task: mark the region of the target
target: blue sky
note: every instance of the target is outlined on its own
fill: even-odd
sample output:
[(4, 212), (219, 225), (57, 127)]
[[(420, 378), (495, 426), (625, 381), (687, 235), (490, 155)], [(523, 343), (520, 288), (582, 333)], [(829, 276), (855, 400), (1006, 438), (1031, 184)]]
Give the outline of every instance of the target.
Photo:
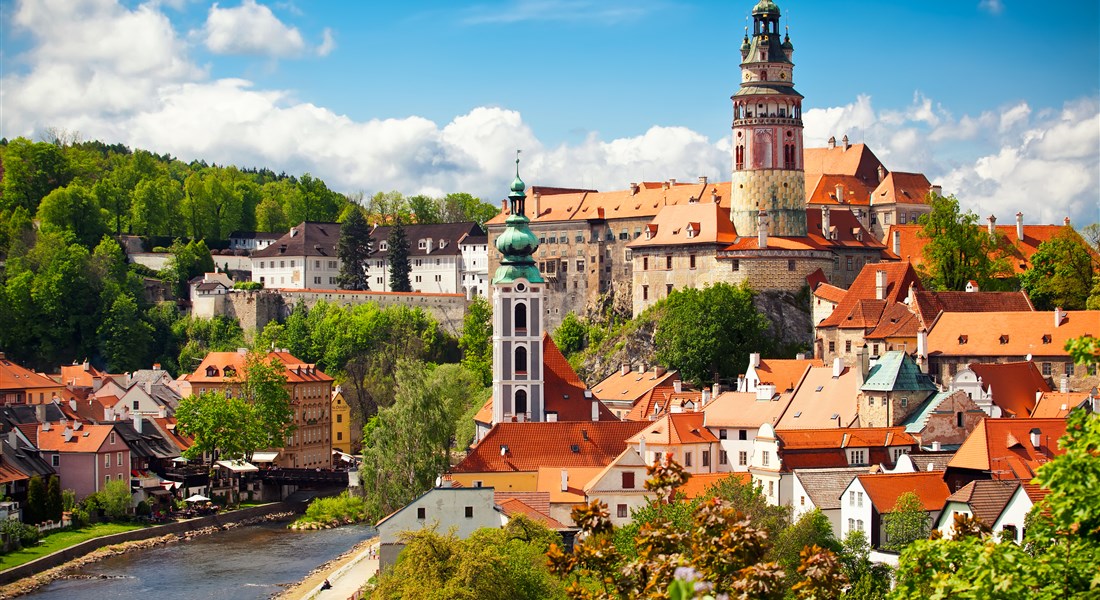
[[(729, 97), (737, 87), (740, 39), (754, 1), (698, 2), (663, 0), (510, 0), (483, 2), (194, 1), (37, 0), (0, 3), (1, 61), (0, 134), (37, 137), (46, 126), (190, 158), (313, 173), (343, 192), (399, 190), (405, 193), (467, 191), (492, 199), (503, 194), (514, 148), (523, 147), (528, 183), (620, 189), (636, 179), (728, 178)], [(778, 0), (795, 46), (795, 86), (805, 97), (806, 145), (823, 145), (830, 134), (867, 142), (891, 170), (921, 171), (976, 211), (998, 213), (1002, 221), (1023, 209), (1031, 222), (1097, 221), (1100, 195), (1100, 3), (1088, 1), (1059, 2), (1061, 13), (1049, 14), (1028, 3), (988, 0), (896, 2)]]

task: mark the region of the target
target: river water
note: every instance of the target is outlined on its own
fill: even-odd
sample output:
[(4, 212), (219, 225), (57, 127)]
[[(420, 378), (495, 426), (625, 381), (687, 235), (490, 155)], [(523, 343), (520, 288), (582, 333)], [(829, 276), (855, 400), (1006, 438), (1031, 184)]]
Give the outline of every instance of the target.
[(347, 551), (359, 542), (377, 534), (373, 527), (358, 525), (328, 530), (297, 532), (286, 529), (286, 523), (271, 523), (232, 529), (196, 538), (190, 541), (171, 544), (111, 557), (86, 566), (75, 573), (98, 578), (58, 580), (25, 598), (71, 600), (78, 598), (124, 600), (266, 599), (304, 578), (313, 569)]

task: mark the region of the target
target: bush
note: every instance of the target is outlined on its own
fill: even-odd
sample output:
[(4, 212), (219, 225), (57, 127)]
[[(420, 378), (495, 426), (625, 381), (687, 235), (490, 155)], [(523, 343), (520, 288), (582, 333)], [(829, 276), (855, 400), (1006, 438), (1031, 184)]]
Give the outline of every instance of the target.
[(352, 496), (346, 491), (337, 496), (314, 499), (308, 507), (303, 517), (299, 518), (294, 525), (299, 526), (310, 524), (329, 526), (348, 524), (361, 521), (366, 518), (366, 505), (364, 499), (358, 496)]
[(247, 281), (242, 282), (237, 282), (233, 285), (233, 289), (240, 290), (259, 290), (264, 288), (264, 284), (261, 282)]
[(29, 547), (37, 544), (41, 536), (41, 535), (37, 527), (24, 524), (21, 529), (19, 536), (20, 542), (23, 547)]
[(165, 253), (169, 252), (169, 249), (165, 247), (161, 246), (155, 246), (151, 249), (153, 253)]
[(145, 517), (151, 515), (152, 511), (149, 503), (147, 500), (143, 500), (138, 503), (135, 509), (135, 514), (140, 517)]

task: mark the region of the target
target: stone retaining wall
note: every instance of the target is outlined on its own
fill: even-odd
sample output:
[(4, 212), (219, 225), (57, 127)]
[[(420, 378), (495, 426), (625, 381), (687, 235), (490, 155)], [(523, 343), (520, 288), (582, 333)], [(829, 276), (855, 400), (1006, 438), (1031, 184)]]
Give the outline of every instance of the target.
[(12, 582), (63, 564), (104, 547), (125, 542), (137, 541), (172, 534), (179, 534), (211, 527), (221, 527), (282, 512), (302, 512), (306, 504), (294, 502), (279, 502), (178, 522), (115, 534), (92, 539), (58, 551), (54, 553), (0, 572), (0, 585), (4, 585)]

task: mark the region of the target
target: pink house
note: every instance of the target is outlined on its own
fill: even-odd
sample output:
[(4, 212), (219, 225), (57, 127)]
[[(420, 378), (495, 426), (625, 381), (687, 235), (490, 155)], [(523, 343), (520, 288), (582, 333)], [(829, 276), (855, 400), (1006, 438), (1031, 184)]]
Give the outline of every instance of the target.
[(59, 424), (44, 423), (36, 427), (37, 438), (36, 443), (44, 460), (48, 461), (59, 475), (62, 488), (75, 490), (78, 500), (103, 489), (106, 483), (112, 481), (129, 481), (131, 460), (129, 447), (111, 424), (91, 425), (78, 422), (70, 423), (63, 422)]

